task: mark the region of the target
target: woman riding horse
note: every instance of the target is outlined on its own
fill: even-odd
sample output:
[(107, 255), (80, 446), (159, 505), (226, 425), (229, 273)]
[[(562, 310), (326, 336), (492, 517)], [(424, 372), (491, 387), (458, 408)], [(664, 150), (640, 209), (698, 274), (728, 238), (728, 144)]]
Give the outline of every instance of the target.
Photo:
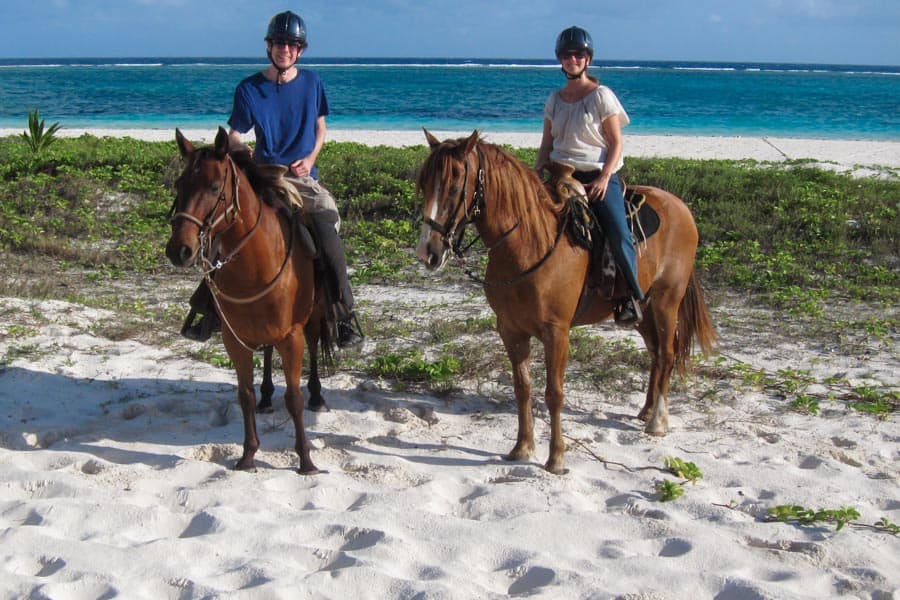
[[(441, 142), (425, 131), (431, 151), (420, 172), (416, 186), (423, 199), (423, 224), (416, 255), (430, 271), (443, 268), (451, 251), (458, 251), (464, 229), (473, 224), (489, 252), (483, 287), (488, 301), (497, 316), (497, 327), (511, 363), (518, 418), (517, 442), (507, 459), (526, 460), (534, 453), (530, 371), (530, 337), (537, 337), (543, 344), (546, 367), (545, 399), (551, 418), (550, 454), (545, 467), (553, 473), (564, 472), (564, 449), (560, 417), (563, 401), (563, 383), (569, 348), (569, 329), (573, 326), (599, 322), (610, 317), (615, 303), (606, 295), (592, 293), (588, 283), (590, 252), (562, 233), (567, 208), (552, 197), (536, 173), (502, 148), (482, 141), (476, 130), (470, 137)], [(650, 354), (651, 366), (646, 401), (638, 416), (646, 422), (645, 432), (664, 436), (668, 428), (668, 391), (672, 368), (685, 369), (695, 338), (707, 352), (716, 338), (693, 265), (699, 236), (690, 211), (680, 199), (660, 189), (636, 185), (635, 189), (660, 218), (659, 231), (643, 243), (638, 261), (639, 282), (647, 297), (643, 320), (637, 326)]]

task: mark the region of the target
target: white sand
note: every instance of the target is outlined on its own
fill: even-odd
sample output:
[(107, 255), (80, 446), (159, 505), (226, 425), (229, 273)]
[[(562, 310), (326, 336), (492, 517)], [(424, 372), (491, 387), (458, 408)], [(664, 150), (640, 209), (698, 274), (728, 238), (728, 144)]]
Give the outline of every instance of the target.
[[(776, 162), (793, 161), (816, 161), (817, 167), (849, 173), (859, 176), (897, 176), (896, 170), (900, 168), (900, 141), (882, 141), (786, 138), (770, 137), (733, 137), (669, 135), (661, 136), (628, 134), (626, 138), (626, 156), (647, 157), (677, 157), (699, 159), (755, 160)], [(329, 129), (328, 139), (335, 141), (352, 141), (371, 146), (381, 145), (399, 147), (426, 144), (422, 131), (370, 130), (351, 130)], [(174, 140), (174, 130), (150, 129), (61, 129), (59, 136), (76, 137), (86, 132), (99, 136), (126, 136), (153, 141)], [(484, 136), (488, 141), (520, 148), (539, 147), (540, 133), (507, 133), (484, 131)], [(184, 129), (183, 133), (193, 141), (210, 143), (215, 137), (215, 130)], [(433, 134), (441, 139), (470, 135), (471, 131), (464, 132), (435, 130)], [(20, 134), (22, 130), (0, 129), (0, 136)], [(244, 139), (252, 140), (252, 134)]]
[[(490, 376), (448, 397), (403, 393), (345, 370), (322, 380), (332, 412), (306, 415), (315, 463), (327, 474), (298, 476), (292, 429), (280, 399), (284, 388), (277, 378), (276, 413), (258, 418), (262, 445), (255, 474), (229, 470), (240, 451), (242, 428), (232, 371), (185, 358), (187, 343), (173, 331), (171, 346), (157, 347), (99, 337), (94, 330), (115, 317), (102, 311), (58, 301), (29, 301), (0, 297), (0, 598), (462, 598), (504, 597), (750, 600), (844, 598), (900, 599), (900, 537), (867, 528), (766, 523), (766, 508), (785, 503), (817, 508), (856, 507), (861, 523), (900, 522), (900, 425), (895, 415), (884, 422), (847, 408), (846, 401), (824, 402), (819, 417), (789, 411), (785, 400), (766, 388), (735, 388), (731, 379), (706, 393), (690, 381), (672, 395), (671, 433), (663, 439), (647, 437), (634, 417), (643, 402), (642, 393), (612, 394), (605, 390), (569, 390), (562, 426), (570, 441), (566, 476), (551, 476), (540, 467), (547, 455), (548, 434), (540, 388), (535, 390), (538, 452), (534, 462), (508, 464), (499, 458), (514, 444), (516, 416), (512, 401), (493, 400), (488, 390), (507, 390), (508, 376)], [(771, 373), (809, 371), (816, 382), (840, 374), (856, 385), (897, 386), (898, 336), (842, 354), (803, 340), (779, 337), (782, 315), (720, 305), (713, 312), (722, 337), (722, 356)], [(420, 320), (453, 311), (477, 318), (490, 313), (476, 285), (449, 288), (422, 278), (422, 289), (366, 285), (356, 289), (362, 311), (378, 311), (415, 329)], [(660, 502), (655, 485), (673, 477), (657, 470), (669, 456), (696, 463), (704, 477), (675, 502)], [(639, 339), (605, 324), (590, 329), (595, 335)], [(223, 352), (217, 338), (208, 349)]]
[[(298, 476), (293, 433), (281, 401), (282, 377), (276, 378), (276, 413), (259, 417), (261, 445), (255, 474), (229, 470), (240, 453), (242, 429), (232, 371), (186, 359), (175, 331), (170, 349), (94, 336), (91, 329), (114, 318), (105, 312), (58, 301), (36, 302), (0, 297), (0, 356), (7, 357), (0, 384), (0, 598), (373, 598), (501, 598), (505, 597), (691, 599), (900, 598), (900, 538), (870, 528), (766, 523), (766, 509), (784, 503), (831, 510), (850, 505), (860, 512), (859, 523), (900, 522), (900, 425), (895, 415), (885, 422), (846, 408), (846, 402), (823, 403), (819, 417), (791, 412), (783, 398), (763, 388), (733, 389), (733, 379), (706, 392), (695, 382), (672, 395), (671, 432), (663, 439), (647, 437), (634, 417), (644, 400), (638, 391), (624, 396), (601, 390), (568, 390), (562, 426), (570, 441), (566, 476), (545, 473), (548, 439), (547, 414), (535, 389), (538, 452), (533, 462), (508, 464), (499, 458), (514, 444), (516, 416), (505, 374), (445, 398), (401, 392), (346, 371), (322, 380), (331, 412), (305, 415), (319, 476)], [(818, 382), (841, 373), (855, 385), (897, 386), (898, 346), (878, 344), (847, 356), (747, 327), (761, 315), (720, 307), (713, 313), (723, 338), (722, 355), (770, 373), (808, 371)], [(380, 311), (415, 328), (416, 316), (466, 311), (475, 319), (489, 312), (477, 288), (423, 290), (361, 286), (356, 290), (364, 311)], [(675, 502), (661, 502), (655, 488), (662, 479), (677, 479), (658, 470), (669, 456), (696, 463), (704, 477)], [(637, 337), (604, 324), (593, 331), (605, 337)], [(484, 393), (507, 388), (500, 403)], [(209, 348), (223, 352), (217, 338)]]

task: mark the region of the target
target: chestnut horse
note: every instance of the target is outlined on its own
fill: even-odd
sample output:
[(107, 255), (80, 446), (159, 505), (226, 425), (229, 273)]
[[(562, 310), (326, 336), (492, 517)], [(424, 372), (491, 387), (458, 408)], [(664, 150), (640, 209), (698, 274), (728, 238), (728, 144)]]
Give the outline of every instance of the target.
[(313, 473), (317, 470), (311, 458), (303, 420), (303, 394), (300, 384), (305, 341), (310, 345), (310, 409), (324, 408), (316, 369), (319, 339), (329, 335), (322, 319), (325, 312), (315, 285), (313, 260), (298, 242), (292, 225), (267, 198), (286, 185), (281, 178), (285, 168), (255, 165), (246, 150), (230, 152), (227, 132), (220, 126), (213, 146), (197, 149), (176, 129), (176, 142), (186, 165), (177, 182), (171, 222), (172, 232), (166, 247), (166, 256), (177, 267), (201, 266), (222, 322), (222, 339), (238, 375), (238, 395), (244, 422), (243, 455), (234, 467), (243, 470), (254, 469), (254, 457), (259, 445), (255, 419), (256, 400), (253, 382), (253, 352), (265, 349), (268, 381), (264, 381), (263, 395), (271, 397), (271, 347), (281, 355), (286, 384), (285, 404), (294, 424), (296, 436), (295, 448), (300, 457), (300, 473)]
[[(451, 250), (458, 251), (465, 226), (473, 224), (489, 252), (484, 280), (485, 295), (497, 318), (498, 331), (510, 359), (518, 414), (518, 439), (507, 460), (528, 460), (534, 453), (530, 371), (530, 337), (538, 338), (543, 344), (546, 366), (545, 400), (551, 417), (550, 453), (545, 468), (553, 473), (564, 473), (564, 450), (560, 414), (563, 403), (563, 379), (569, 351), (569, 329), (574, 326), (599, 322), (611, 317), (614, 301), (596, 293), (585, 293), (590, 259), (589, 252), (561, 232), (564, 206), (552, 197), (536, 173), (500, 147), (481, 141), (477, 131), (467, 138), (441, 142), (425, 130), (431, 151), (418, 176), (417, 189), (423, 197), (423, 225), (416, 255), (430, 271), (444, 267)], [(660, 229), (640, 247), (638, 265), (639, 280), (647, 296), (643, 321), (637, 326), (652, 359), (646, 401), (638, 416), (646, 423), (645, 432), (662, 437), (668, 430), (668, 391), (673, 368), (686, 369), (695, 338), (704, 351), (711, 350), (716, 337), (693, 264), (699, 237), (691, 212), (679, 198), (655, 187), (636, 187), (660, 218)]]

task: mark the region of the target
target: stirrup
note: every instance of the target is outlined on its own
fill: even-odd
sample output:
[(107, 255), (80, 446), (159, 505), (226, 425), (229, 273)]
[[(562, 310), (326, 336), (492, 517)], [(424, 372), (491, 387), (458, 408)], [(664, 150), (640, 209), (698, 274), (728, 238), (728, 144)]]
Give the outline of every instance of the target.
[(620, 325), (636, 325), (640, 323), (643, 317), (639, 302), (634, 297), (630, 297), (615, 306), (613, 310), (615, 322)]
[(339, 348), (344, 348), (356, 346), (362, 343), (365, 337), (362, 330), (355, 312), (351, 312), (349, 315), (337, 322), (337, 344)]

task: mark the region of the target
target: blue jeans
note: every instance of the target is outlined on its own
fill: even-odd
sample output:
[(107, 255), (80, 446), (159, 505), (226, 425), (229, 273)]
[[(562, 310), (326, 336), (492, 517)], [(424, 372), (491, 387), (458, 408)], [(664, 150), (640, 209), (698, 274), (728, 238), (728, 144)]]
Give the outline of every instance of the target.
[(637, 258), (634, 240), (626, 219), (624, 192), (621, 181), (617, 173), (610, 178), (603, 201), (592, 202), (592, 207), (610, 244), (611, 249), (617, 264), (624, 274), (632, 295), (639, 300), (643, 300), (644, 296), (639, 283), (637, 273)]

